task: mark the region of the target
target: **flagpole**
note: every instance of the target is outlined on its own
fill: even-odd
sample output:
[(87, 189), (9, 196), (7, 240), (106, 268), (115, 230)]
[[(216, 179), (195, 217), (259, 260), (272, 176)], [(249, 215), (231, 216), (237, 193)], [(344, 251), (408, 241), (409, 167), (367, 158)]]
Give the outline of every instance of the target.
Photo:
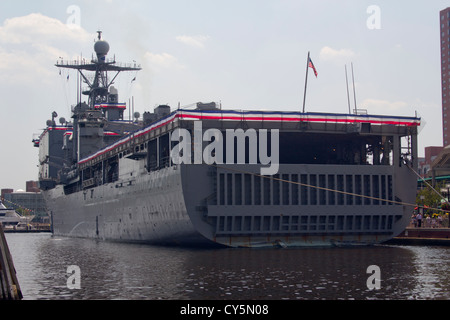
[(306, 72), (305, 87), (304, 92), (303, 109), (303, 113), (305, 113), (306, 94), (307, 88), (308, 75), (309, 67), (310, 56), (310, 52), (308, 52), (308, 55), (306, 68)]

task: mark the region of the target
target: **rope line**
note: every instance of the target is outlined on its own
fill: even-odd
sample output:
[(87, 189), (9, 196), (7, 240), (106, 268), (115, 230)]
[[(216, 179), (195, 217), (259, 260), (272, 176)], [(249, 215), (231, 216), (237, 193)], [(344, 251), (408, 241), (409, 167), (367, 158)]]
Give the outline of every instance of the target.
[[(445, 203), (450, 205), (449, 201), (440, 193), (430, 185), (427, 181), (423, 180), (428, 187), (432, 190), (440, 197), (445, 201)], [(409, 169), (415, 173), (421, 180), (422, 178), (419, 173), (416, 172), (413, 168), (408, 165), (407, 165)], [(448, 212), (447, 210), (446, 212)]]
[[(419, 205), (405, 202), (386, 199), (370, 196), (348, 192), (340, 190), (331, 189), (329, 188), (312, 185), (307, 184), (300, 182), (292, 181), (274, 177), (272, 176), (267, 176), (247, 171), (210, 164), (209, 166), (222, 169), (236, 172), (244, 174), (248, 174), (266, 179), (287, 183), (320, 190), (337, 193), (339, 194), (348, 195), (368, 199), (389, 203), (417, 208), (430, 209)], [(440, 209), (430, 208), (434, 210), (446, 213), (450, 213), (450, 211)], [(411, 170), (415, 171), (414, 170), (408, 166)], [(442, 195), (439, 196), (443, 197)]]

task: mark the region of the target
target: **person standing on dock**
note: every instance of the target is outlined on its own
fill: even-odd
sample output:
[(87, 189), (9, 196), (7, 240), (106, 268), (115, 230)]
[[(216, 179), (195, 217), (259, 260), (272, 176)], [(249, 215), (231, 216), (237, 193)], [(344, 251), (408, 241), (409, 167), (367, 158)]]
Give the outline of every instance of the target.
[(411, 222), (414, 228), (418, 227), (417, 226), (417, 214), (413, 214), (411, 220)]
[(422, 214), (419, 212), (416, 217), (417, 221), (417, 224), (418, 228), (421, 228), (422, 220)]

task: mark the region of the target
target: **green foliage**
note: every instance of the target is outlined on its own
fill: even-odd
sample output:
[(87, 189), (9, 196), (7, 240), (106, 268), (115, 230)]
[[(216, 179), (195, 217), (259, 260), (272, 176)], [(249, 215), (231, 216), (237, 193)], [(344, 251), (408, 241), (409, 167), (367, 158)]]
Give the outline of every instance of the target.
[[(420, 205), (423, 205), (434, 208), (438, 208), (441, 204), (443, 198), (438, 194), (442, 193), (440, 191), (442, 187), (443, 189), (445, 185), (444, 183), (440, 183), (435, 186), (434, 190), (429, 186), (427, 186), (418, 192), (416, 198), (416, 203)], [(423, 196), (423, 200), (421, 199)]]

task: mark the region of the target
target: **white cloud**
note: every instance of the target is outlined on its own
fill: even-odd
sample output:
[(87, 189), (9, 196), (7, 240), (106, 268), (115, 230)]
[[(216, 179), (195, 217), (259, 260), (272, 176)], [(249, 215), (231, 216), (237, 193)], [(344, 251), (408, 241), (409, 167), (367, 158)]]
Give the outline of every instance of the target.
[(70, 40), (83, 42), (88, 40), (90, 35), (81, 28), (74, 28), (64, 23), (57, 19), (45, 16), (39, 13), (33, 13), (26, 16), (10, 18), (11, 19), (6, 19), (2, 27), (0, 27), (0, 41), (3, 43), (17, 44), (32, 43), (38, 43), (45, 40), (46, 42), (63, 41)]
[[(36, 81), (42, 82), (57, 71), (54, 64), (60, 56), (70, 60), (77, 55), (78, 49), (93, 37), (81, 28), (75, 30), (59, 20), (37, 13), (33, 13), (26, 16), (12, 18), (5, 20), (2, 26), (0, 26), (0, 70), (2, 73), (2, 77), (1, 81), (11, 83), (26, 81), (32, 83)], [(60, 49), (62, 48), (69, 49), (68, 51)]]
[[(42, 80), (51, 74), (51, 71), (45, 64), (41, 63), (42, 60), (33, 54), (22, 51), (10, 52), (0, 48), (0, 70), (2, 74), (0, 81), (6, 83), (20, 83), (27, 82), (32, 83), (38, 79)], [(36, 74), (36, 78), (32, 76)]]
[(184, 35), (182, 36), (178, 36), (177, 35), (176, 40), (187, 45), (202, 48), (204, 48), (205, 44), (205, 42), (211, 37), (202, 35), (192, 36), (188, 36)]
[(320, 59), (324, 61), (327, 61), (340, 64), (348, 62), (352, 59), (356, 57), (356, 54), (353, 50), (349, 49), (334, 49), (327, 46), (326, 46), (321, 49), (320, 54)]

